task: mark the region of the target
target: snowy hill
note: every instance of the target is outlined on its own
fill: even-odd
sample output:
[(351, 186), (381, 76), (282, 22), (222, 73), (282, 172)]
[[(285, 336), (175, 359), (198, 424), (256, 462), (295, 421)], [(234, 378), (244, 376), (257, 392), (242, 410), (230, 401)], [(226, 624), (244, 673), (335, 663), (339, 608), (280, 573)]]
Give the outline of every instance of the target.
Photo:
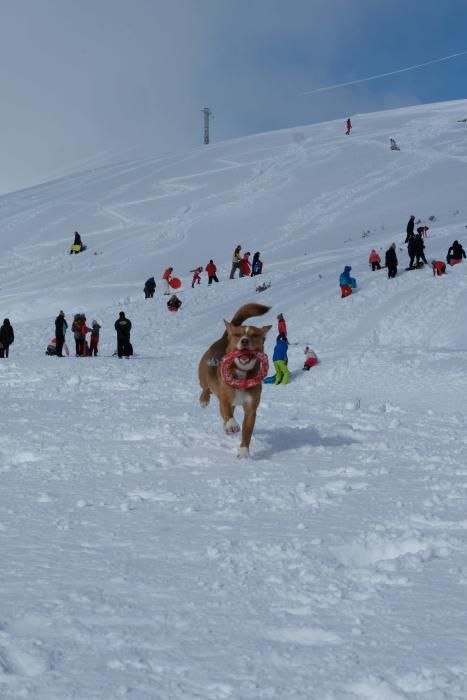
[[(459, 265), (435, 280), (428, 269), (406, 272), (405, 225), (411, 212), (428, 225), (427, 258), (444, 258), (454, 238), (466, 243), (467, 129), (456, 121), (467, 116), (467, 100), (357, 116), (351, 137), (345, 136), (343, 121), (304, 127), (213, 145), (168, 158), (126, 163), (75, 175), (0, 198), (0, 313), (11, 318), (17, 336), (8, 361), (0, 361), (1, 414), (0, 459), (4, 496), (0, 501), (4, 611), (0, 628), (0, 697), (63, 700), (134, 698), (138, 700), (260, 700), (450, 699), (467, 697), (466, 635), (463, 614), (467, 584), (465, 411), (467, 343), (467, 265)], [(237, 439), (224, 437), (215, 401), (205, 412), (198, 407), (197, 362), (241, 303), (254, 300), (271, 305), (268, 324), (282, 311), (288, 322), (293, 380), (288, 386), (265, 386), (249, 462), (236, 460)], [(91, 359), (51, 359), (43, 354), (60, 307), (70, 321), (77, 310), (102, 322), (101, 357)], [(170, 264), (184, 281), (182, 312), (168, 315), (159, 286), (154, 300), (143, 300), (142, 283)], [(230, 258), (235, 244), (263, 253), (264, 277), (229, 281)], [(133, 322), (135, 357), (129, 362), (115, 360), (113, 323), (122, 307)], [(368, 269), (368, 253), (373, 246), (382, 253), (394, 240), (400, 263), (396, 280)], [(218, 265), (220, 284), (191, 290), (188, 270), (213, 258)], [(340, 300), (336, 279), (346, 263), (351, 265), (360, 289), (349, 299)], [(307, 342), (317, 351), (321, 363), (308, 374), (300, 372)], [(74, 229), (79, 230), (89, 250), (78, 256), (68, 255)], [(389, 151), (389, 137), (395, 137), (402, 151)], [(254, 288), (262, 280), (272, 284), (259, 295)], [(272, 331), (266, 349), (271, 355), (275, 336)]]

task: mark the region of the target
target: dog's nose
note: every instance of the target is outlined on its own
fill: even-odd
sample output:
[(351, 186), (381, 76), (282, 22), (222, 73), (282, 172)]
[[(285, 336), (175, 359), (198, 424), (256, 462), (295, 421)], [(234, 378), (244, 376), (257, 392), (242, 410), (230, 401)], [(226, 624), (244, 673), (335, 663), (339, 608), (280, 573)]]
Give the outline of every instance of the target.
[(244, 348), (245, 347), (249, 345), (249, 339), (245, 337), (244, 336), (241, 340), (241, 344)]

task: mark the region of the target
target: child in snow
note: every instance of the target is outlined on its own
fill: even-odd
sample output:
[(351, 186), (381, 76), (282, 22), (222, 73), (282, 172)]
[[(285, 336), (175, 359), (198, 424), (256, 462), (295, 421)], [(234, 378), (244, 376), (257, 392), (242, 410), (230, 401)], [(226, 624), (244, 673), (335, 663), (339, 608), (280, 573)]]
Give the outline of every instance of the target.
[(98, 352), (98, 348), (100, 333), (100, 329), (101, 327), (96, 320), (92, 320), (92, 325), (91, 334), (90, 338), (89, 353), (90, 356), (97, 356)]
[(178, 311), (182, 304), (182, 301), (178, 298), (176, 294), (173, 294), (171, 298), (168, 300), (167, 305), (169, 311), (174, 312)]
[(277, 314), (278, 328), (278, 336), (283, 335), (286, 339), (288, 343), (287, 336), (287, 329), (286, 322), (282, 313)]
[(351, 266), (345, 266), (344, 270), (341, 274), (339, 278), (339, 282), (341, 290), (341, 298), (344, 298), (352, 294), (352, 290), (356, 288), (357, 284), (355, 278), (350, 276)]
[(440, 276), (446, 273), (446, 265), (447, 264), (442, 261), (437, 260), (433, 260), (431, 261), (433, 272), (433, 276)]
[(350, 134), (352, 127), (351, 120), (349, 117), (346, 122), (346, 135), (350, 135)]
[(279, 334), (273, 354), (273, 362), (276, 372), (274, 384), (288, 384), (290, 373), (287, 366), (288, 359), (287, 355), (288, 343), (285, 335)]
[(193, 275), (192, 282), (192, 288), (194, 288), (195, 283), (200, 284), (201, 282), (201, 278), (200, 274), (203, 270), (203, 268), (202, 267), (198, 267), (190, 271)]
[(382, 269), (380, 264), (381, 260), (379, 255), (374, 248), (373, 250), (372, 248), (369, 258), (369, 263), (372, 267), (372, 271), (378, 270)]
[(260, 252), (255, 252), (252, 262), (252, 267), (251, 276), (254, 276), (262, 274), (263, 263), (260, 259)]
[(170, 281), (173, 270), (173, 267), (168, 267), (164, 272), (162, 277), (164, 288), (164, 295), (170, 295)]
[(240, 263), (240, 270), (241, 276), (250, 276), (251, 274), (251, 266), (249, 260), (250, 252), (246, 252), (243, 256), (243, 257)]
[(308, 371), (315, 365), (319, 362), (316, 354), (307, 344), (304, 351), (305, 356), (305, 360), (303, 370)]
[(211, 285), (214, 280), (217, 284), (219, 281), (217, 277), (217, 268), (212, 259), (211, 259), (207, 265), (206, 266), (205, 271), (207, 272), (208, 276), (208, 286)]

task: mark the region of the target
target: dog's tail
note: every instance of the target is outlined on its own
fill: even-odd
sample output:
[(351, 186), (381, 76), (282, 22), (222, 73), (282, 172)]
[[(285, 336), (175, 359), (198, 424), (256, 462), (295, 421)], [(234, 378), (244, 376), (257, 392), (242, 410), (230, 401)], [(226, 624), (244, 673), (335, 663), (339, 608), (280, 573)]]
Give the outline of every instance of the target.
[(239, 326), (243, 324), (245, 320), (251, 317), (261, 316), (265, 314), (269, 311), (271, 307), (256, 303), (248, 303), (238, 309), (231, 321), (232, 325)]

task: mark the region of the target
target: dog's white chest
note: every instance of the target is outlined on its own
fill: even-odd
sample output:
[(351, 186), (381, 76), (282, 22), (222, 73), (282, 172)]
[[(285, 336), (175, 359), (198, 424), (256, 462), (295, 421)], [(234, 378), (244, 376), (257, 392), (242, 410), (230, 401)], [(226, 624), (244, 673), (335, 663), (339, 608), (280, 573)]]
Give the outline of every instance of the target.
[(235, 406), (243, 406), (251, 402), (251, 396), (245, 389), (239, 389), (241, 390), (236, 390), (233, 398), (232, 405)]

